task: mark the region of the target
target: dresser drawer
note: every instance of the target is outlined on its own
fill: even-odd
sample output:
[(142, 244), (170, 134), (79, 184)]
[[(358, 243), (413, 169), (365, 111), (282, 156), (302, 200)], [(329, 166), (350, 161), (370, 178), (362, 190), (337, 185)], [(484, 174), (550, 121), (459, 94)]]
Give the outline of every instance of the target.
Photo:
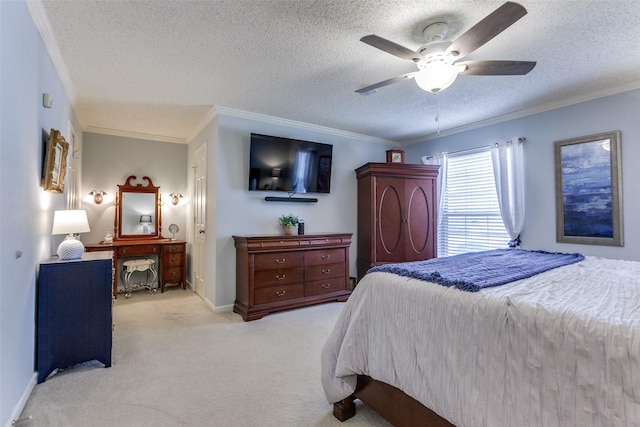
[(330, 246), (334, 246), (339, 245), (342, 243), (342, 239), (338, 238), (316, 238), (314, 239), (309, 239), (309, 244), (312, 246), (321, 245)]
[(300, 267), (303, 265), (303, 255), (299, 252), (282, 252), (280, 253), (272, 253), (255, 255), (254, 262), (254, 271), (259, 271)]
[(305, 296), (309, 296), (320, 295), (337, 291), (345, 291), (345, 276), (339, 277), (322, 280), (318, 280), (305, 283)]
[(300, 284), (291, 284), (293, 285), (278, 286), (256, 289), (255, 292), (255, 304), (264, 304), (298, 298), (304, 297), (304, 285)]
[(130, 246), (117, 247), (117, 251), (119, 256), (145, 255), (159, 254), (160, 250), (160, 245), (134, 245)]
[(296, 240), (285, 239), (281, 240), (274, 240), (254, 241), (248, 242), (247, 246), (249, 251), (258, 251), (268, 249), (295, 249), (300, 246), (300, 242)]
[(304, 269), (300, 267), (301, 268), (278, 269), (274, 270), (256, 271), (254, 274), (254, 284), (255, 288), (261, 288), (278, 285), (285, 285), (299, 283), (303, 283)]
[(327, 249), (325, 250), (318, 250), (310, 251), (306, 252), (304, 256), (305, 262), (305, 266), (320, 265), (332, 264), (339, 263), (343, 263), (345, 260), (345, 249)]
[(163, 276), (162, 278), (164, 282), (173, 283), (177, 283), (183, 280), (183, 268), (181, 267), (168, 268), (164, 267), (163, 270)]
[(169, 245), (165, 245), (164, 247), (164, 251), (163, 251), (165, 254), (170, 253), (184, 253), (185, 244), (171, 244)]
[(184, 253), (170, 253), (164, 255), (162, 260), (163, 264), (163, 268), (170, 268), (178, 266), (182, 266), (184, 263)]
[(312, 266), (307, 267), (305, 273), (305, 281), (312, 281), (345, 276), (345, 264), (343, 263), (341, 264), (335, 264)]

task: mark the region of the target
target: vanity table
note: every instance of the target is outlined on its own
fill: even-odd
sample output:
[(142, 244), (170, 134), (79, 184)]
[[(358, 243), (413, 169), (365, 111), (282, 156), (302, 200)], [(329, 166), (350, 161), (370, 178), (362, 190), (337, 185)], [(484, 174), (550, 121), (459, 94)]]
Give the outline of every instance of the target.
[[(158, 263), (157, 270), (159, 287), (164, 293), (166, 283), (179, 284), (186, 290), (186, 242), (162, 237), (162, 214), (159, 187), (154, 185), (149, 177), (144, 176), (141, 183), (137, 183), (136, 176), (129, 176), (123, 185), (119, 185), (115, 200), (114, 237), (112, 242), (103, 242), (84, 245), (87, 252), (110, 250), (113, 252), (113, 265), (116, 270), (120, 267), (118, 261), (129, 258), (133, 260), (157, 255)], [(113, 297), (117, 299), (117, 278), (120, 272), (113, 273)]]
[[(183, 289), (186, 289), (186, 283), (185, 252), (186, 242), (177, 240), (165, 239), (143, 240), (117, 240), (110, 244), (101, 243), (85, 245), (85, 250), (89, 252), (111, 250), (113, 251), (113, 262), (114, 268), (117, 268), (119, 259), (127, 257), (142, 257), (156, 255), (159, 261), (158, 272), (158, 281), (161, 292), (164, 292), (166, 283), (177, 284), (182, 284)], [(117, 287), (116, 274), (113, 274), (113, 296), (117, 299)]]

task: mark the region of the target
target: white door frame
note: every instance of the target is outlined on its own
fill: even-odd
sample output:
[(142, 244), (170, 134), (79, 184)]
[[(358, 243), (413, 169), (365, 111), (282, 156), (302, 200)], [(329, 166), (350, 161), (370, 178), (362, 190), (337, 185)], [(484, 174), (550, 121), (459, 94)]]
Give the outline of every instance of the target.
[(194, 191), (193, 202), (193, 267), (194, 289), (197, 294), (203, 298), (206, 297), (205, 293), (206, 253), (206, 171), (207, 164), (206, 155), (206, 144), (204, 144), (195, 150), (194, 155), (194, 164), (193, 187)]

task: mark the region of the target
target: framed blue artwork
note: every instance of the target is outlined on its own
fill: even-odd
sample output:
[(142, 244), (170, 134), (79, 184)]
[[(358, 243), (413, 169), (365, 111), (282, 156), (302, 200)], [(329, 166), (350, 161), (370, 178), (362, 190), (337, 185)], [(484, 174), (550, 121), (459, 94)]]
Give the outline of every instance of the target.
[(556, 227), (556, 242), (616, 246), (623, 246), (623, 222), (620, 141), (620, 131), (604, 133), (554, 142), (555, 156)]

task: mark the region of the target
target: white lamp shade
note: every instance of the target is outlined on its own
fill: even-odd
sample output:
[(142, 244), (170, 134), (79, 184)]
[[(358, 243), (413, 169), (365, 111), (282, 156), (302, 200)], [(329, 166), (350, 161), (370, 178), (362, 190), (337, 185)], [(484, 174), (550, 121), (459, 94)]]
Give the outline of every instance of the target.
[(428, 92), (437, 93), (449, 87), (454, 82), (459, 72), (455, 66), (442, 62), (434, 62), (424, 66), (421, 70), (415, 77), (415, 81), (420, 88)]
[(53, 227), (52, 232), (53, 235), (64, 234), (71, 234), (89, 232), (90, 228), (85, 210), (56, 210), (54, 213)]

